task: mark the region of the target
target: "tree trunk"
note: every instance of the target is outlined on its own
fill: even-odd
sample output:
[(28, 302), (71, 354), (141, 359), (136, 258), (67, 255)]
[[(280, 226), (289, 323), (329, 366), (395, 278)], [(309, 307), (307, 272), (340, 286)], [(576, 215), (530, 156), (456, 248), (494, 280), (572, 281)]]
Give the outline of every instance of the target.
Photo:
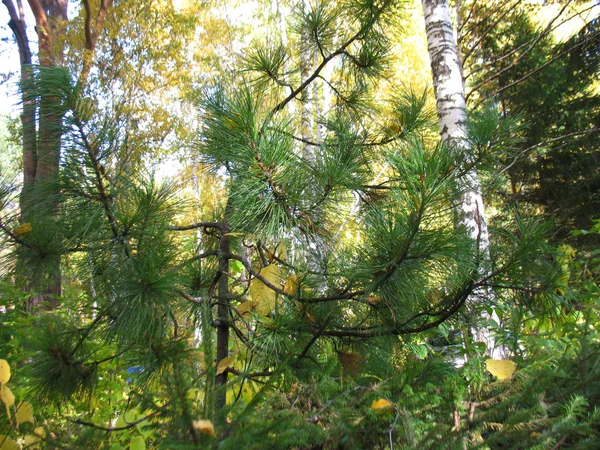
[(23, 109), (20, 117), (23, 130), (23, 187), (20, 198), (21, 222), (28, 222), (25, 212), (29, 208), (28, 200), (31, 196), (35, 182), (36, 160), (37, 151), (36, 144), (37, 128), (35, 118), (36, 112), (35, 103), (32, 98), (31, 91), (31, 71), (32, 57), (27, 34), (23, 8), (20, 0), (17, 1), (17, 6), (10, 0), (2, 0), (9, 13), (10, 20), (8, 24), (13, 32), (18, 48), (20, 59), (21, 81), (21, 89)]
[[(227, 225), (221, 227), (221, 235), (219, 248), (220, 252), (219, 263), (219, 271), (217, 303), (217, 318), (215, 322), (217, 330), (217, 339), (216, 358), (217, 366), (221, 361), (229, 356), (229, 329), (230, 325), (229, 274), (229, 256), (231, 243)], [(226, 406), (226, 391), (227, 387), (228, 371), (226, 370), (216, 376), (216, 409), (219, 411)], [(225, 218), (229, 218), (228, 210), (229, 210), (229, 202), (226, 207), (226, 211)]]
[[(466, 137), (467, 114), (462, 73), (450, 12), (448, 0), (422, 0), (431, 66), (440, 127), (441, 139), (462, 152), (466, 150), (466, 167), (472, 167), (467, 170), (458, 187), (459, 192), (456, 211), (458, 225), (465, 228), (469, 236), (477, 242), (479, 252), (483, 259), (489, 260), (489, 241), (488, 230), (485, 222), (484, 207), (479, 179)], [(469, 302), (472, 305), (486, 303), (493, 299), (493, 291), (484, 289), (474, 293)], [(486, 342), (489, 353), (493, 356), (497, 353), (494, 342), (487, 330), (474, 330), (478, 340), (482, 340)]]

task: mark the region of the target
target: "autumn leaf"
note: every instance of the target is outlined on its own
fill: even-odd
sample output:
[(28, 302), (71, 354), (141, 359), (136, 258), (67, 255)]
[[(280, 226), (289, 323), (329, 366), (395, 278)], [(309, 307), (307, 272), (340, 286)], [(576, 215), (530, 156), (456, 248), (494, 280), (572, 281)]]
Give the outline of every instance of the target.
[(34, 423), (33, 406), (28, 402), (20, 402), (17, 406), (16, 419), (19, 424), (27, 422)]
[(371, 410), (376, 411), (391, 409), (394, 405), (392, 403), (385, 399), (380, 399), (372, 401)]
[(2, 384), (1, 388), (0, 389), (0, 398), (5, 405), (6, 409), (7, 415), (10, 419), (11, 416), (10, 411), (10, 407), (14, 405), (15, 401), (15, 399), (14, 395), (11, 391), (6, 384)]
[(4, 435), (0, 435), (0, 450), (19, 450), (19, 447), (15, 441), (9, 437)]
[(374, 305), (380, 302), (382, 300), (378, 297), (376, 297), (370, 296), (372, 297), (368, 297), (367, 302), (372, 305)]
[(0, 359), (0, 384), (4, 384), (8, 382), (10, 380), (11, 374), (10, 367), (7, 361), (3, 359)]
[(277, 257), (281, 260), (286, 260), (287, 258), (287, 250), (284, 242), (282, 241), (280, 241), (276, 249)]
[(213, 424), (210, 420), (194, 420), (193, 423), (193, 427), (198, 431), (203, 434), (205, 434), (212, 437), (216, 437)]
[(299, 278), (294, 274), (290, 274), (287, 279), (285, 283), (284, 290), (285, 293), (289, 295), (294, 295), (296, 292), (299, 285)]
[[(259, 279), (255, 278), (250, 284), (249, 293), (256, 311), (260, 315), (266, 316), (272, 312), (275, 307), (277, 293), (266, 285)], [(281, 277), (279, 269), (276, 264), (271, 264), (260, 270), (260, 275), (273, 285), (279, 286), (281, 281)]]
[(13, 229), (13, 234), (19, 237), (23, 236), (31, 232), (32, 228), (31, 224), (27, 223), (25, 223)]
[[(44, 437), (45, 439), (46, 433), (43, 427), (36, 427), (33, 432), (33, 435), (29, 434), (24, 436), (24, 445), (26, 449), (33, 446), (36, 444), (41, 442)], [(112, 446), (109, 450), (113, 450)], [(40, 448), (38, 447), (32, 447), (35, 448)]]
[(247, 301), (242, 303), (237, 307), (235, 308), (239, 315), (242, 316), (246, 315), (248, 312), (253, 310), (255, 306), (252, 301)]
[(509, 378), (513, 375), (516, 370), (517, 365), (513, 361), (507, 360), (500, 360), (486, 359), (486, 367), (489, 372), (500, 380), (504, 380)]
[(222, 359), (218, 364), (216, 370), (216, 375), (220, 375), (221, 374), (228, 368), (235, 359), (236, 355), (235, 354), (228, 357)]

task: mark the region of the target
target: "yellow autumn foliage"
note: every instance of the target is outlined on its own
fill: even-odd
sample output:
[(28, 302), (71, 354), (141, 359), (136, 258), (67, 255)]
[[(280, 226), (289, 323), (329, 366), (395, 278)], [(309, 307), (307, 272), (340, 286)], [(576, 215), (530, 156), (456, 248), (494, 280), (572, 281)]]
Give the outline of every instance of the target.
[(17, 236), (18, 237), (20, 237), (27, 234), (31, 232), (32, 228), (31, 224), (27, 223), (25, 223), (13, 229), (13, 234)]
[[(250, 283), (249, 292), (253, 307), (257, 314), (265, 316), (269, 314), (275, 309), (277, 293), (260, 280), (256, 278)], [(259, 274), (273, 285), (279, 287), (281, 280), (281, 275), (278, 266), (274, 264), (270, 264), (260, 270)]]
[(17, 406), (16, 419), (19, 424), (27, 422), (34, 423), (33, 408), (32, 404), (28, 402), (20, 402)]
[(231, 364), (235, 359), (237, 355), (232, 355), (230, 356), (222, 359), (217, 365), (216, 371), (216, 375), (219, 375), (223, 373)]
[(377, 399), (379, 400), (374, 400), (371, 405), (371, 410), (376, 411), (391, 409), (394, 405), (389, 401), (385, 399)]
[(0, 384), (4, 384), (8, 382), (9, 381), (11, 376), (11, 372), (10, 367), (7, 361), (3, 359), (0, 359)]
[(517, 365), (513, 361), (507, 360), (500, 360), (486, 359), (486, 368), (491, 374), (495, 376), (500, 380), (504, 380), (509, 378), (513, 375), (516, 370)]

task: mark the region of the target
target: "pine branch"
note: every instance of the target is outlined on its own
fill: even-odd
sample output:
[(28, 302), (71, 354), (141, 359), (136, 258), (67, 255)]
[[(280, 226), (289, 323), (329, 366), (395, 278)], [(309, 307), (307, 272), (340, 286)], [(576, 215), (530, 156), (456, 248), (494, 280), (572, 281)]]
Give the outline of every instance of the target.
[(365, 38), (368, 33), (373, 27), (376, 22), (383, 11), (391, 2), (387, 0), (375, 11), (375, 16), (365, 24), (352, 36), (348, 39), (336, 50), (323, 59), (314, 71), (299, 87), (295, 89), (283, 100), (274, 107), (271, 111), (272, 116), (284, 108), (287, 104), (298, 96), (302, 92), (317, 78), (328, 63), (335, 58), (345, 53), (346, 49), (355, 42)]
[(224, 224), (217, 222), (197, 222), (188, 225), (176, 226), (171, 226), (167, 227), (167, 230), (176, 231), (185, 231), (200, 228), (206, 229), (211, 228), (219, 229), (222, 231), (224, 228)]

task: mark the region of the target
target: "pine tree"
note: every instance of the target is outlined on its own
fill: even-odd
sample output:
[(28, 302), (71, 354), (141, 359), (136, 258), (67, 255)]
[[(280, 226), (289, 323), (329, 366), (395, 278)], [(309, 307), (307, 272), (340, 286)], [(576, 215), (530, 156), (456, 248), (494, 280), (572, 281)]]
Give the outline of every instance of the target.
[[(407, 354), (427, 356), (423, 341), (461, 320), (465, 302), (473, 292), (495, 285), (538, 289), (537, 275), (543, 265), (543, 231), (534, 221), (520, 220), (514, 233), (506, 229), (494, 248), (496, 256), (489, 271), (479, 270), (485, 260), (467, 231), (453, 224), (453, 199), (463, 173), (464, 152), (432, 138), (425, 95), (398, 91), (388, 101), (397, 121), (396, 133), (381, 124), (375, 88), (385, 73), (390, 34), (400, 9), (393, 0), (322, 3), (298, 11), (296, 37), (287, 47), (276, 41), (258, 45), (245, 56), (246, 74), (239, 84), (207, 86), (197, 102), (202, 123), (194, 149), (221, 185), (221, 203), (199, 223), (174, 223), (184, 206), (173, 184), (157, 182), (151, 175), (137, 175), (118, 158), (129, 151), (124, 108), (100, 111), (85, 101), (84, 90), (63, 69), (43, 68), (38, 74), (55, 82), (56, 109), (64, 119), (63, 158), (58, 189), (60, 212), (55, 224), (18, 231), (16, 219), (3, 219), (2, 226), (11, 249), (43, 257), (49, 244), (59, 255), (67, 255), (84, 288), (65, 305), (65, 313), (40, 317), (31, 375), (39, 399), (69, 405), (72, 411), (86, 411), (85, 395), (112, 395), (127, 384), (128, 400), (119, 409), (136, 411), (134, 421), (153, 420), (156, 439), (168, 448), (214, 445), (212, 423), (225, 448), (281, 447), (323, 445), (324, 436), (317, 423), (337, 397), (301, 411), (281, 406), (297, 384), (308, 390), (317, 379), (322, 390), (308, 399), (345, 395), (342, 386), (355, 378), (364, 384), (351, 389), (365, 402), (376, 401), (370, 410), (388, 409), (385, 398), (399, 393), (413, 372), (438, 377), (453, 370), (447, 363), (411, 361)], [(332, 63), (331, 78), (323, 80), (335, 95), (335, 104), (323, 122), (322, 141), (309, 142), (315, 149), (314, 159), (303, 157), (307, 139), (300, 127), (301, 117), (291, 117), (287, 105), (301, 97)], [(71, 418), (79, 427), (92, 427), (89, 440), (114, 430), (111, 411), (102, 416)], [(301, 73), (303, 51), (318, 55), (311, 74)], [(382, 392), (374, 380), (387, 378), (399, 383)], [(382, 446), (393, 439), (393, 425), (387, 435), (377, 434)], [(356, 435), (353, 441), (362, 446), (368, 437)], [(399, 358), (409, 359), (399, 374)], [(189, 230), (201, 230), (200, 240)]]

